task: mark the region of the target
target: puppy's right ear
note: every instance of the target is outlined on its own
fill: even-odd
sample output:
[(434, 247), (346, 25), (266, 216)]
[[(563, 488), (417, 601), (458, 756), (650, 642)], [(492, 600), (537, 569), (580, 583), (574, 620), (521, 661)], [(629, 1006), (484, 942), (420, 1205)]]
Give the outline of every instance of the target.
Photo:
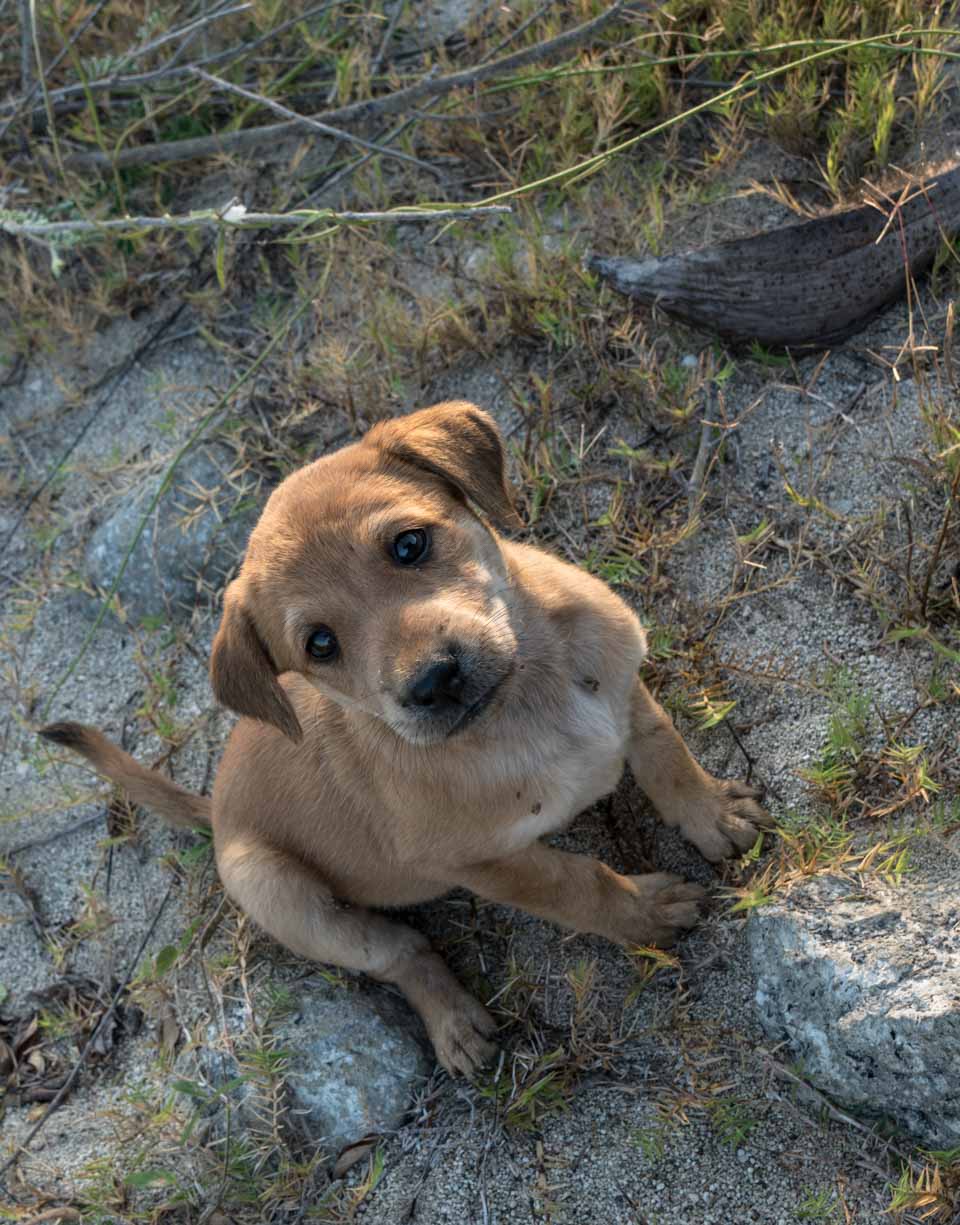
[(296, 743), (302, 740), (302, 730), (291, 703), (277, 680), (277, 669), (243, 602), (241, 580), (236, 580), (226, 589), (223, 616), (214, 642), (210, 666), (211, 683), (217, 701), (235, 712), (275, 726)]

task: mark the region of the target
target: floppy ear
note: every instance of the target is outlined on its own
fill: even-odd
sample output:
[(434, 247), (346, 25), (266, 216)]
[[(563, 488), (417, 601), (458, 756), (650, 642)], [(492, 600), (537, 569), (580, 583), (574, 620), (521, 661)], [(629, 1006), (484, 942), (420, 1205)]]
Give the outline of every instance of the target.
[(211, 682), (217, 701), (235, 712), (275, 726), (296, 743), (302, 740), (302, 730), (293, 708), (277, 679), (277, 669), (250, 616), (243, 604), (239, 580), (230, 584), (225, 594), (223, 617), (213, 645), (210, 667)]
[(514, 508), (506, 481), (504, 451), (501, 435), (492, 417), (468, 401), (447, 402), (381, 423), (370, 430), (364, 441), (376, 446), (387, 456), (408, 463), (443, 479), (472, 501), (495, 522), (515, 528), (523, 525)]

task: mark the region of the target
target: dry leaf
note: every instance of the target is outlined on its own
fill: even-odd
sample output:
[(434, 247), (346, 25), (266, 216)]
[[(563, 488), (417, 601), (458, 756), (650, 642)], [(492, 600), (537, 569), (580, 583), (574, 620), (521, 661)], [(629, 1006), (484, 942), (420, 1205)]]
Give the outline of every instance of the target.
[(350, 1168), (369, 1155), (376, 1143), (376, 1137), (366, 1137), (361, 1140), (349, 1145), (343, 1149), (338, 1157), (333, 1170), (333, 1178), (338, 1179), (343, 1177)]
[(164, 1009), (160, 1024), (160, 1047), (163, 1052), (171, 1054), (175, 1051), (180, 1035), (180, 1026), (172, 1007), (167, 1005)]

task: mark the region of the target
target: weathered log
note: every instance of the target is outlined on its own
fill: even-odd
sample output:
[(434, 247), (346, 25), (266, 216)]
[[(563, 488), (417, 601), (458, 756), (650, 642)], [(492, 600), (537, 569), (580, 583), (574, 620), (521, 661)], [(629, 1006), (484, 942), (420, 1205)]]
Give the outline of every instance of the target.
[(757, 342), (768, 347), (824, 347), (854, 334), (885, 307), (906, 293), (906, 266), (914, 277), (929, 268), (944, 237), (960, 232), (960, 166), (912, 185), (903, 204), (866, 205), (744, 238), (655, 259), (589, 256), (585, 262), (620, 292), (735, 343)]

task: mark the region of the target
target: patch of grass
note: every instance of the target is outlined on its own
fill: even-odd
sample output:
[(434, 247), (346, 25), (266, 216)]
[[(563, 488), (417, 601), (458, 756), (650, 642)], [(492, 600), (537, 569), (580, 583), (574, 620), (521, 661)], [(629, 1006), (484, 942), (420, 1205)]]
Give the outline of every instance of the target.
[[(922, 32), (916, 36), (921, 53), (898, 56), (873, 45), (846, 50), (839, 46), (835, 60), (803, 65), (752, 96), (748, 107), (751, 120), (793, 153), (812, 156), (825, 145), (824, 179), (831, 192), (839, 199), (865, 170), (885, 167), (890, 157), (934, 112), (945, 83), (945, 63)], [(669, 46), (704, 61), (717, 60), (732, 78), (736, 73), (735, 52), (757, 47), (781, 48), (772, 54), (773, 63), (789, 63), (798, 43), (861, 38), (909, 27), (923, 29), (950, 26), (953, 6), (900, 0), (893, 4), (864, 0), (858, 4), (835, 0), (812, 6), (800, 0), (709, 0), (678, 0), (666, 7), (673, 33)]]
[(732, 1097), (712, 1100), (708, 1105), (708, 1116), (722, 1143), (727, 1147), (735, 1150), (741, 1147), (760, 1124), (749, 1108), (751, 1103)]
[(834, 1192), (827, 1187), (819, 1191), (812, 1191), (795, 1208), (793, 1214), (797, 1221), (820, 1222), (840, 1222), (842, 1218), (841, 1209)]
[(934, 1223), (951, 1221), (960, 1205), (960, 1148), (950, 1150), (928, 1151), (922, 1155), (927, 1159), (921, 1164), (904, 1167), (896, 1183), (891, 1186), (891, 1200), (888, 1210), (896, 1221), (904, 1221), (908, 1212), (916, 1219)]
[(802, 770), (801, 774), (834, 811), (845, 811), (854, 797), (858, 776), (858, 768), (867, 748), (868, 738), (872, 729), (874, 699), (848, 669), (838, 668), (828, 671), (824, 684), (831, 711), (828, 721), (826, 739), (819, 761), (812, 766)]
[(639, 1149), (648, 1163), (655, 1164), (661, 1160), (665, 1155), (670, 1132), (663, 1124), (645, 1129), (636, 1129), (629, 1134), (629, 1142)]
[(522, 1067), (515, 1058), (511, 1072), (497, 1071), (487, 1083), (481, 1082), (477, 1088), (478, 1095), (493, 1106), (505, 1127), (520, 1131), (534, 1131), (544, 1116), (566, 1108), (570, 1085), (570, 1071), (566, 1053), (561, 1047), (538, 1056)]
[(635, 971), (635, 982), (628, 992), (624, 1002), (625, 1010), (634, 1004), (641, 994), (662, 975), (666, 973), (675, 975), (682, 985), (682, 962), (674, 955), (658, 947), (637, 947), (629, 948), (628, 952)]

